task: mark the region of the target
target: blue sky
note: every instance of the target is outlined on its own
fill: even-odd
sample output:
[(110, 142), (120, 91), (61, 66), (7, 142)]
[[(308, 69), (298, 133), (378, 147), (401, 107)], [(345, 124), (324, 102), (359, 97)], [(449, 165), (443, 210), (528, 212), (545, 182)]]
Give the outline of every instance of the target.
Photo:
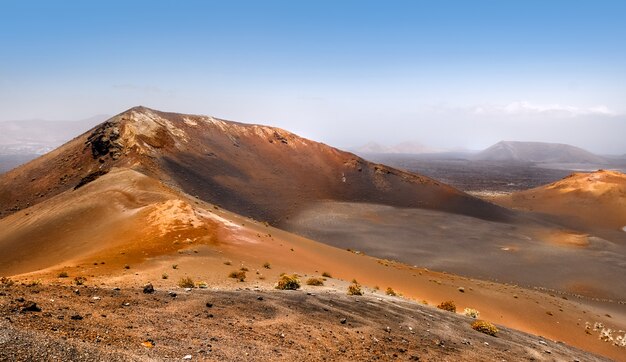
[(33, 119), (82, 119), (98, 114), (114, 114), (139, 104), (158, 109), (188, 113), (202, 113), (235, 120), (276, 125), (330, 144), (347, 147), (373, 140), (389, 144), (410, 140), (436, 147), (482, 148), (501, 139), (567, 142), (605, 153), (626, 153), (626, 29), (626, 1), (218, 1), (1, 1), (0, 6), (0, 120)]

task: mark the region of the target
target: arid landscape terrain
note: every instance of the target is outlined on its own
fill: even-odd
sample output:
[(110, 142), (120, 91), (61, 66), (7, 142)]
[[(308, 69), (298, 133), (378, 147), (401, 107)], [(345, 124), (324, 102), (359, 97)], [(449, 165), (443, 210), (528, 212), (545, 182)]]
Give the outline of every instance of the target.
[[(419, 360), (438, 361), (511, 360), (626, 360), (626, 285), (622, 274), (626, 267), (625, 176), (615, 170), (570, 176), (551, 169), (531, 176), (525, 191), (478, 197), (419, 173), (379, 164), (277, 128), (226, 121), (213, 117), (162, 112), (137, 106), (110, 119), (48, 153), (0, 176), (0, 323), (0, 360), (169, 360)], [(494, 337), (471, 328), (477, 317), (498, 326)], [(285, 280), (300, 282), (298, 290), (276, 290)]]

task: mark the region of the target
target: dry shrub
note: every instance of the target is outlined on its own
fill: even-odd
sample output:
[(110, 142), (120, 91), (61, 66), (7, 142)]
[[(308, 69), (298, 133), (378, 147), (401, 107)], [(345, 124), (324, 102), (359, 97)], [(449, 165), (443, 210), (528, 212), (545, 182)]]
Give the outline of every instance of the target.
[(478, 310), (471, 308), (465, 308), (463, 313), (464, 315), (475, 319), (479, 317), (480, 313)]
[(287, 290), (296, 290), (300, 288), (300, 282), (296, 274), (293, 275), (284, 275), (280, 278), (276, 287), (276, 289)]
[(471, 325), (472, 329), (495, 337), (498, 331), (497, 327), (493, 324), (489, 322), (482, 320), (476, 320), (478, 321), (474, 321)]
[(236, 279), (240, 282), (244, 282), (246, 278), (246, 272), (242, 270), (238, 270), (240, 271), (233, 271), (227, 276), (230, 278)]
[(396, 292), (390, 287), (387, 288), (385, 293), (390, 296), (397, 296)]
[(59, 271), (58, 278), (67, 278), (68, 276), (68, 275), (67, 271), (61, 271), (60, 273)]
[(323, 280), (320, 278), (309, 278), (306, 282), (307, 285), (314, 286), (323, 286), (324, 284)]
[(445, 301), (441, 303), (436, 307), (439, 309), (445, 310), (451, 312), (456, 312), (456, 306), (454, 302), (455, 301)]
[(263, 268), (267, 269), (271, 269), (271, 266), (269, 262), (265, 262), (263, 265)]
[(348, 288), (347, 294), (350, 295), (360, 296), (363, 295), (360, 284), (356, 283), (352, 283)]
[(194, 288), (195, 284), (193, 280), (189, 277), (184, 277), (180, 279), (178, 283), (178, 286), (182, 288)]
[(327, 272), (323, 272), (322, 275), (324, 277), (328, 278), (332, 278), (332, 275), (331, 274)]
[(83, 285), (86, 281), (87, 279), (85, 277), (81, 276), (78, 276), (74, 278), (74, 283), (77, 285)]

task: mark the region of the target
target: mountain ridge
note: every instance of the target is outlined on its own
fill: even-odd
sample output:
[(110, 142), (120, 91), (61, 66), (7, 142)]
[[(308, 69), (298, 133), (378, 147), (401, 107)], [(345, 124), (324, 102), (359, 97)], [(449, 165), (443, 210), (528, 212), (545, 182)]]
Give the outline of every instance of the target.
[(607, 163), (605, 159), (581, 148), (566, 144), (558, 143), (515, 141), (501, 141), (473, 156), (472, 160), (491, 161), (516, 161), (525, 162), (554, 163), (596, 163), (600, 164)]

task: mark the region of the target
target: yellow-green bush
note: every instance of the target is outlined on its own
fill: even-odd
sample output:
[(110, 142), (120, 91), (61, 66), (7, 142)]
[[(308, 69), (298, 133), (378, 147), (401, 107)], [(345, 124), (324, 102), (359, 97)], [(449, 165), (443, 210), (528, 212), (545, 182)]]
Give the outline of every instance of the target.
[(282, 275), (277, 284), (276, 289), (287, 290), (296, 290), (300, 288), (300, 282), (296, 274), (292, 275)]
[(445, 301), (441, 303), (436, 307), (439, 309), (445, 310), (451, 312), (456, 312), (456, 306), (454, 302), (455, 301)]
[(478, 321), (474, 321), (471, 325), (472, 329), (495, 337), (498, 331), (497, 327), (491, 323), (483, 320), (476, 320)]

